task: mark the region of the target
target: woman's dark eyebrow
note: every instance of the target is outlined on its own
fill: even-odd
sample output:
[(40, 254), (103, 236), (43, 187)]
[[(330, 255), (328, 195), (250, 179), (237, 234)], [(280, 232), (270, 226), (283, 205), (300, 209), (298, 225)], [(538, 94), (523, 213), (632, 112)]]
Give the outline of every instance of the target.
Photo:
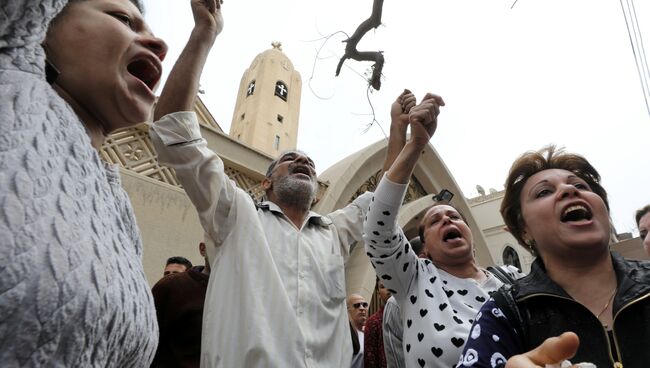
[(549, 180), (545, 179), (542, 180), (534, 184), (526, 194), (530, 194), (535, 192), (540, 185), (541, 184), (545, 184), (549, 182)]

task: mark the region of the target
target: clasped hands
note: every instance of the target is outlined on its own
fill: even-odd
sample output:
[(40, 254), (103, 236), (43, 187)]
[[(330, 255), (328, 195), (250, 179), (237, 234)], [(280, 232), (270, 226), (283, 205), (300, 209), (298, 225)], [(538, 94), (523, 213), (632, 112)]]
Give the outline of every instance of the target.
[(440, 107), (445, 105), (444, 100), (439, 96), (428, 92), (418, 105), (414, 95), (410, 90), (405, 89), (391, 106), (391, 115), (393, 122), (405, 126), (410, 125), (411, 129), (411, 135), (410, 140), (411, 142), (423, 145), (427, 144), (437, 128), (437, 118), (440, 112)]

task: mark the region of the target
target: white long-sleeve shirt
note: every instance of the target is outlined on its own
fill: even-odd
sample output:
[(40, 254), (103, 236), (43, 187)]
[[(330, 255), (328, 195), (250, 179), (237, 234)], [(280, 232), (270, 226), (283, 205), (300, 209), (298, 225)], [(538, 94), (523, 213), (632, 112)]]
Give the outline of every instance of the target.
[(201, 367), (340, 367), (349, 366), (352, 353), (345, 299), (344, 261), (349, 255), (351, 246), (362, 239), (362, 222), (371, 197), (369, 193), (361, 196), (348, 206), (325, 216), (310, 212), (301, 228), (297, 229), (274, 202), (264, 202), (257, 208), (249, 195), (235, 185), (224, 172), (223, 161), (206, 146), (194, 112), (178, 112), (164, 117), (153, 125), (150, 133), (161, 163), (175, 169), (178, 178), (197, 210), (206, 235), (208, 254), (212, 269), (206, 297), (202, 338)]
[(482, 305), (489, 297), (488, 293), (499, 288), (503, 283), (488, 272), (486, 281), (480, 283), (473, 279), (458, 278), (438, 268), (429, 259), (419, 259), (410, 246), (396, 222), (397, 216), (407, 185), (396, 184), (384, 177), (378, 185), (364, 225), (366, 249), (380, 279), (392, 293), (399, 305), (403, 314), (403, 350), (406, 367), (425, 367), (448, 368), (456, 364), (469, 335), (473, 320)]

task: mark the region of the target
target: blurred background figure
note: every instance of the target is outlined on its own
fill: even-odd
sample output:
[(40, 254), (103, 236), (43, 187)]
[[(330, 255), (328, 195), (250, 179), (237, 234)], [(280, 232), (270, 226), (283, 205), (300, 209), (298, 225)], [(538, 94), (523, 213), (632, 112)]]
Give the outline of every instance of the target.
[(364, 327), (367, 320), (368, 303), (364, 298), (364, 297), (358, 294), (350, 294), (347, 299), (347, 306), (349, 319), (353, 330), (353, 346), (354, 344), (354, 331), (358, 339), (359, 347), (359, 351), (353, 354), (351, 365), (352, 368), (363, 368), (364, 346)]
[(650, 237), (648, 237), (648, 233), (650, 229), (650, 205), (646, 205), (646, 206), (636, 212), (636, 221), (637, 225), (640, 235), (646, 254), (650, 255)]
[(376, 292), (379, 298), (380, 304), (379, 310), (369, 317), (365, 324), (364, 333), (364, 358), (363, 360), (365, 368), (387, 368), (386, 359), (384, 351), (383, 334), (383, 328), (382, 328), (384, 308), (387, 301), (392, 295), (379, 279), (376, 280)]
[[(401, 310), (394, 296), (391, 295), (384, 306), (383, 325), (383, 337), (384, 349), (386, 360), (386, 364), (388, 368), (405, 368), (405, 363), (403, 349), (403, 323)], [(412, 250), (420, 257), (423, 257), (422, 250), (422, 243), (418, 235), (409, 241)]]
[(199, 251), (204, 260), (204, 265), (194, 266), (185, 271), (171, 273), (156, 283), (152, 290), (159, 327), (159, 343), (154, 360), (151, 367), (160, 368), (172, 367), (187, 368), (198, 368), (200, 364), (202, 321), (206, 293), (210, 272), (210, 265), (207, 258), (205, 243), (199, 243)]
[(175, 256), (167, 259), (166, 264), (164, 270), (163, 276), (167, 276), (171, 274), (185, 272), (190, 269), (193, 265), (189, 260), (181, 256)]

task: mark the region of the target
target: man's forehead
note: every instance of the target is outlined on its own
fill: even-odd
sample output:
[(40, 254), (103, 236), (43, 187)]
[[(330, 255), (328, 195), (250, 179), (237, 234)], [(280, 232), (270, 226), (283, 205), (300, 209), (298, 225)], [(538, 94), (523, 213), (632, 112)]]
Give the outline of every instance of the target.
[(309, 157), (305, 152), (298, 150), (292, 150), (284, 152), (279, 156), (279, 158), (283, 158), (289, 156), (303, 155), (304, 156), (309, 158)]
[(349, 301), (352, 303), (359, 301), (364, 301), (365, 299), (360, 295), (353, 295), (349, 297)]
[(282, 153), (278, 159), (279, 160), (281, 160), (288, 157), (294, 157), (298, 155), (301, 155), (305, 157), (310, 161), (313, 163), (313, 161), (305, 152), (298, 150), (292, 150), (294, 151), (289, 151)]

